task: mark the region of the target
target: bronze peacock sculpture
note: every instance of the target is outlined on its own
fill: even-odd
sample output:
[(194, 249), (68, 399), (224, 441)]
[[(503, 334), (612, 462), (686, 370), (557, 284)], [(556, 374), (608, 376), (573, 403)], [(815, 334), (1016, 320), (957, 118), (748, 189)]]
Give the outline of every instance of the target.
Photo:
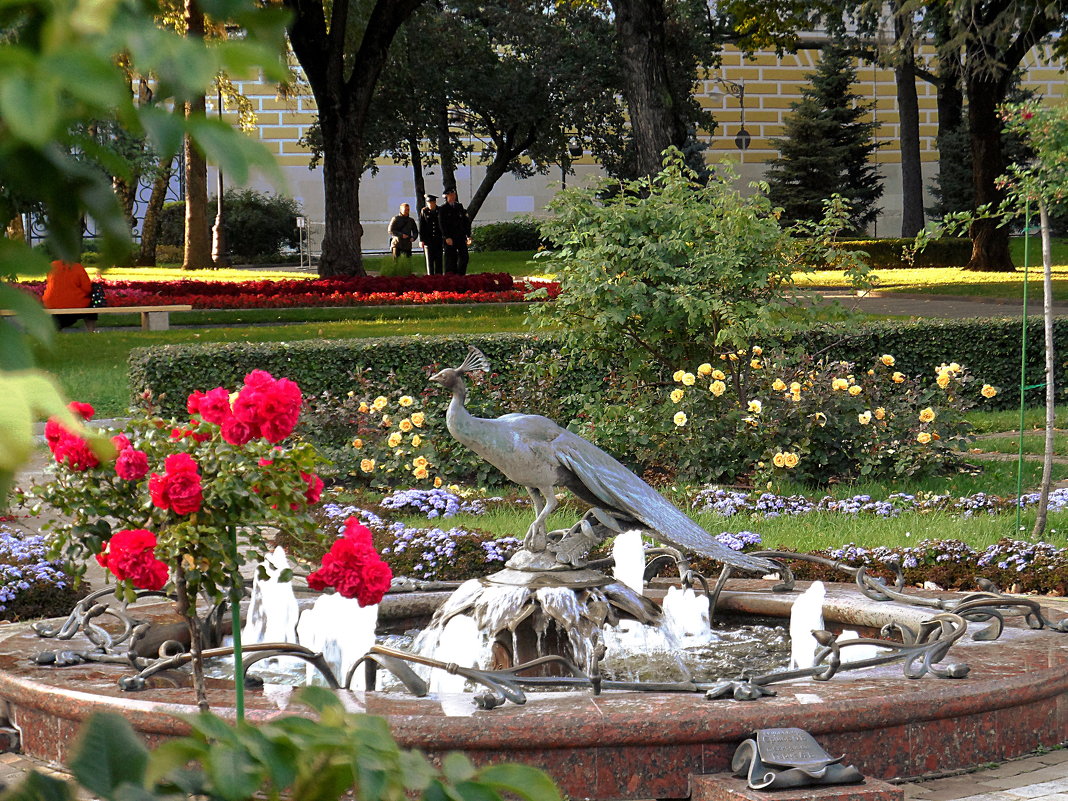
[[(530, 552), (552, 551), (559, 562), (579, 566), (587, 550), (604, 536), (631, 528), (644, 528), (663, 541), (748, 571), (773, 572), (777, 567), (767, 560), (741, 553), (724, 546), (620, 462), (586, 440), (540, 415), (513, 413), (494, 419), (474, 417), (465, 408), (466, 394), (465, 373), (490, 370), (488, 359), (476, 348), (469, 346), (469, 354), (458, 368), (444, 368), (429, 379), (453, 393), (446, 415), (447, 428), (454, 438), (500, 470), (510, 480), (527, 488), (537, 513), (526, 534), (524, 545)], [(550, 541), (546, 520), (558, 505), (554, 488), (563, 486), (594, 508), (558, 542)]]

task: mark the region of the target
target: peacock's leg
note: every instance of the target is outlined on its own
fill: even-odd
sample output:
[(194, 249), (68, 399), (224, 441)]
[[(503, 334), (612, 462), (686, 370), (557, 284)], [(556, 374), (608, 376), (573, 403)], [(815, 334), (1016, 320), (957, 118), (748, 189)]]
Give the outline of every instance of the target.
[(535, 519), (531, 524), (524, 539), (524, 546), (528, 551), (539, 552), (545, 551), (548, 543), (547, 518), (554, 511), (558, 504), (552, 487), (542, 488), (528, 487), (527, 489), (537, 512)]

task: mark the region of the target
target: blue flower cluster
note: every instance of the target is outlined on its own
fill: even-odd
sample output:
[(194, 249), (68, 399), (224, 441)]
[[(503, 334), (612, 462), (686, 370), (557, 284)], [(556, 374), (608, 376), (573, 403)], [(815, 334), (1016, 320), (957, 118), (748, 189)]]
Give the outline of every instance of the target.
[(827, 551), (828, 557), (855, 564), (873, 566), (881, 564), (898, 564), (905, 569), (914, 568), (922, 564), (952, 563), (962, 565), (973, 565), (977, 568), (991, 567), (1018, 572), (1034, 567), (1036, 562), (1042, 561), (1044, 569), (1053, 570), (1068, 566), (1068, 550), (1045, 542), (1030, 542), (1018, 540), (1006, 540), (989, 546), (980, 552), (960, 540), (924, 540), (911, 547), (889, 548), (884, 546), (868, 549), (851, 543), (844, 546)]
[(385, 527), (386, 522), (383, 518), (371, 511), (352, 505), (344, 505), (333, 503), (322, 504), (318, 512), (335, 526), (338, 536), (343, 532), (345, 521), (350, 517), (356, 517), (362, 523), (372, 529)]
[(758, 546), (762, 543), (762, 539), (760, 535), (751, 531), (742, 531), (738, 532), (723, 532), (715, 537), (717, 541), (733, 550), (740, 551), (749, 546)]
[(381, 505), (385, 508), (398, 510), (413, 509), (425, 513), (428, 519), (443, 517), (448, 518), (460, 513), (479, 515), (484, 514), (487, 501), (500, 500), (496, 498), (466, 500), (455, 494), (444, 489), (438, 488), (429, 490), (415, 489), (397, 490), (382, 500)]
[(9, 604), (17, 598), (19, 593), (37, 585), (60, 589), (68, 587), (70, 580), (60, 561), (48, 559), (48, 544), (42, 535), (22, 536), (5, 526), (0, 526), (0, 611), (6, 610)]
[(1065, 550), (1046, 542), (1029, 542), (1017, 540), (999, 542), (987, 547), (978, 558), (977, 563), (981, 566), (994, 565), (1001, 569), (1012, 569), (1019, 572), (1032, 567), (1037, 560), (1044, 560), (1046, 570), (1055, 570), (1059, 564), (1068, 563), (1068, 554)]
[[(903, 493), (893, 493), (884, 500), (876, 500), (865, 493), (842, 499), (825, 496), (814, 502), (800, 495), (780, 496), (766, 492), (757, 495), (714, 487), (702, 489), (695, 497), (692, 506), (699, 511), (715, 513), (725, 517), (743, 513), (767, 519), (782, 516), (793, 516), (816, 512), (838, 513), (852, 515), (867, 514), (884, 518), (897, 517), (903, 512), (921, 512), (942, 511), (968, 518), (980, 513), (993, 514), (1016, 508), (1016, 498), (1007, 499), (981, 492), (967, 497), (955, 497), (948, 495), (931, 495), (919, 496)], [(1068, 489), (1061, 488), (1050, 492), (1047, 507), (1050, 512), (1068, 510)], [(1019, 504), (1024, 507), (1037, 505), (1039, 493), (1028, 493), (1020, 498)]]

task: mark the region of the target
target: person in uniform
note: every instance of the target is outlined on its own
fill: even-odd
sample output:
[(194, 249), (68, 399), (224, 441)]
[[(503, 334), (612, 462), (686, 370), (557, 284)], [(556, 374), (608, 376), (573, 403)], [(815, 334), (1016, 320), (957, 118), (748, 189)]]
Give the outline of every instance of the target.
[(470, 218), (464, 206), (458, 202), (456, 188), (451, 186), (445, 188), (443, 193), (447, 202), (438, 209), (438, 220), (444, 244), (444, 269), (446, 274), (466, 275), (469, 259), (468, 246), (472, 243)]
[(443, 275), (443, 241), (438, 216), (437, 196), (426, 193), (425, 198), (426, 205), (419, 212), (419, 222), (420, 238), (426, 261), (428, 275)]

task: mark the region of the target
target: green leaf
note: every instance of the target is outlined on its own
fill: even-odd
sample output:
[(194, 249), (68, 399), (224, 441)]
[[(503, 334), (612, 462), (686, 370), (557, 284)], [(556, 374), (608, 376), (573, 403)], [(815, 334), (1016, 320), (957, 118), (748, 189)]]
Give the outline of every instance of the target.
[(447, 754), (442, 763), (442, 769), (445, 776), (450, 782), (455, 783), (469, 780), (475, 773), (475, 769), (469, 758), (464, 755), (464, 754), (457, 752)]
[(37, 147), (42, 147), (55, 138), (60, 116), (57, 86), (51, 81), (36, 81), (24, 74), (8, 74), (0, 79), (0, 116), (16, 136)]
[(152, 785), (162, 781), (176, 771), (191, 762), (204, 759), (210, 747), (205, 743), (187, 737), (181, 739), (165, 741), (152, 751), (146, 771), (146, 783)]
[(228, 801), (242, 801), (251, 797), (261, 785), (263, 778), (262, 774), (246, 750), (241, 746), (231, 747), (227, 745), (214, 744), (208, 754), (205, 767), (215, 793)]
[(85, 103), (97, 106), (113, 107), (130, 101), (129, 87), (121, 80), (122, 76), (111, 61), (102, 59), (87, 47), (71, 47), (49, 54), (40, 61), (41, 72), (51, 75), (64, 90)]
[(272, 177), (281, 178), (281, 172), (276, 160), (261, 143), (237, 131), (224, 122), (216, 119), (195, 118), (188, 121), (188, 132), (208, 160), (222, 169), (229, 179), (238, 184), (244, 183), (248, 178), (250, 168), (257, 167), (265, 171)]
[(524, 765), (505, 764), (487, 767), (478, 773), (478, 781), (489, 784), (501, 790), (515, 794), (530, 801), (560, 801), (561, 797), (559, 790), (548, 775), (541, 770)]
[(138, 785), (143, 784), (148, 758), (148, 750), (133, 728), (122, 716), (112, 713), (95, 713), (84, 724), (74, 749), (74, 754), (68, 765), (71, 772), (80, 783), (92, 793), (107, 799), (115, 799), (118, 786), (125, 782)]
[(399, 757), (402, 777), (406, 789), (413, 792), (422, 792), (428, 787), (437, 773), (424, 755), (416, 751), (402, 751)]
[(175, 113), (160, 107), (150, 106), (139, 109), (138, 113), (140, 120), (153, 147), (163, 157), (175, 154), (181, 149), (184, 135), (184, 119)]
[(465, 781), (457, 783), (454, 788), (454, 794), (464, 801), (500, 801), (501, 797), (490, 785), (478, 782)]

